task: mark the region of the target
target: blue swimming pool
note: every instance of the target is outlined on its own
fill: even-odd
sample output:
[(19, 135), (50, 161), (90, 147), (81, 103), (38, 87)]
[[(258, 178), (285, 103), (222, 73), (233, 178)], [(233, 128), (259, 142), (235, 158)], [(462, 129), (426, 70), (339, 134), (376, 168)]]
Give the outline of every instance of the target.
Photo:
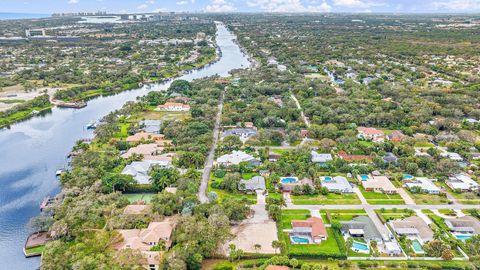
[(281, 181), (282, 184), (288, 184), (292, 183), (297, 182), (297, 178), (293, 177), (284, 177), (286, 178), (282, 178)]
[(304, 237), (292, 236), (291, 238), (291, 242), (295, 244), (308, 244), (310, 243), (309, 239)]
[(367, 244), (366, 243), (356, 242), (358, 241), (353, 241), (352, 246), (352, 250), (365, 251), (369, 251), (369, 248)]
[(465, 241), (473, 237), (472, 236), (471, 234), (456, 234), (455, 237), (460, 240), (463, 241)]
[(326, 176), (322, 178), (324, 179), (322, 180), (327, 181), (331, 181), (332, 179), (332, 177)]
[(369, 176), (367, 175), (360, 175), (362, 181), (365, 181), (369, 180)]
[(413, 240), (411, 245), (413, 250), (414, 250), (414, 252), (418, 254), (422, 254), (425, 253), (420, 242), (416, 239), (414, 240)]
[(413, 178), (413, 176), (408, 174), (404, 174), (406, 175), (403, 175), (403, 179), (409, 180)]

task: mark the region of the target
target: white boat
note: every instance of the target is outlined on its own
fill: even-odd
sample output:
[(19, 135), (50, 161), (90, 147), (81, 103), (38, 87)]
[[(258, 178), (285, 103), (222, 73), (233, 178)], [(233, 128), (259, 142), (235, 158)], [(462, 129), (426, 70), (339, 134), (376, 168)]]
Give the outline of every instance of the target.
[(63, 172), (63, 170), (57, 170), (56, 172), (56, 176), (60, 176)]

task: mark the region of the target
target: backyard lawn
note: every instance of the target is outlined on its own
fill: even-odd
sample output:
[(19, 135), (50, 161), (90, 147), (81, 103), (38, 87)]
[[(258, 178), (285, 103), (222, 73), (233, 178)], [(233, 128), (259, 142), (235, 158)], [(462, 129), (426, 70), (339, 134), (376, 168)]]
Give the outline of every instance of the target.
[(281, 223), (281, 229), (290, 229), (292, 228), (291, 223), (292, 220), (305, 220), (311, 216), (309, 210), (297, 209), (284, 209), (286, 210), (282, 210)]
[(367, 215), (367, 213), (362, 209), (349, 209), (345, 210), (320, 210), (320, 213), (325, 223), (329, 223), (329, 219), (327, 217), (327, 213), (330, 213), (330, 216), (333, 222), (338, 221), (349, 221), (353, 219), (354, 217)]
[(330, 193), (326, 195), (319, 195), (321, 194), (309, 196), (305, 195), (299, 196), (291, 196), (293, 204), (304, 205), (317, 205), (346, 204), (346, 205), (353, 204), (359, 204), (361, 203), (358, 197), (354, 194), (340, 194)]
[(413, 211), (408, 211), (408, 209), (401, 209), (403, 210), (397, 209), (386, 209), (382, 210), (375, 210), (375, 211), (379, 216), (383, 217), (384, 220), (387, 221), (395, 219), (401, 219), (415, 215), (416, 214), (411, 212)]
[(399, 194), (390, 194), (392, 195), (374, 192), (369, 192), (365, 191), (363, 187), (359, 186), (359, 188), (361, 191), (363, 195), (369, 204), (383, 204), (387, 205), (392, 204), (405, 204), (405, 203)]
[(283, 236), (284, 240), (287, 244), (288, 252), (290, 255), (297, 256), (311, 256), (320, 255), (324, 256), (327, 255), (340, 256), (341, 254), (340, 250), (334, 237), (333, 232), (331, 228), (327, 228), (327, 233), (328, 235), (327, 240), (321, 242), (321, 244), (292, 244), (288, 236), (288, 233), (284, 233)]

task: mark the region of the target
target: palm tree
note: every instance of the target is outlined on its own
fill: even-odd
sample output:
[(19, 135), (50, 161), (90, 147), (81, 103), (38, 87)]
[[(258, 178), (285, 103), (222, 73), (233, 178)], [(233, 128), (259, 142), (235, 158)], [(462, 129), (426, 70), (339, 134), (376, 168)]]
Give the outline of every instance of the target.
[(258, 252), (261, 248), (261, 245), (260, 244), (256, 244), (255, 243), (254, 248), (256, 250), (257, 254)]
[(272, 242), (272, 246), (275, 250), (275, 254), (277, 254), (277, 249), (281, 248), (280, 247), (280, 242), (276, 240), (275, 240), (273, 241)]

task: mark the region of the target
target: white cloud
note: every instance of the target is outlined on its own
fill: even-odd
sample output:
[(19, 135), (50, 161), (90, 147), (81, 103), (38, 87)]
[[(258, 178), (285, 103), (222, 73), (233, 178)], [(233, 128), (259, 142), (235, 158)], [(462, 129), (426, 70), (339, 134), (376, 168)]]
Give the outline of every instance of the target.
[[(331, 12), (331, 6), (324, 0), (320, 5), (310, 5), (306, 7), (298, 0), (251, 0), (246, 3), (250, 7), (260, 8), (261, 9), (268, 12)], [(316, 3), (316, 1), (310, 1), (310, 3)]]
[(137, 5), (137, 9), (142, 10), (148, 8), (148, 5), (146, 4), (142, 4), (138, 6)]
[(374, 1), (354, 0), (333, 0), (333, 5), (347, 8), (362, 9), (367, 10), (371, 7), (379, 6), (383, 6), (386, 4), (381, 1)]
[(479, 10), (480, 8), (480, 0), (450, 0), (448, 1), (437, 1), (433, 3), (434, 7), (439, 10), (447, 12), (450, 11), (470, 11)]
[(75, 4), (79, 3), (79, 0), (69, 0), (68, 3), (69, 4)]
[(224, 0), (212, 0), (210, 4), (205, 7), (204, 11), (209, 12), (231, 12), (236, 10), (236, 9), (231, 3), (227, 2)]
[(176, 4), (179, 5), (185, 5), (189, 3), (189, 1), (184, 0), (182, 1), (177, 1)]

